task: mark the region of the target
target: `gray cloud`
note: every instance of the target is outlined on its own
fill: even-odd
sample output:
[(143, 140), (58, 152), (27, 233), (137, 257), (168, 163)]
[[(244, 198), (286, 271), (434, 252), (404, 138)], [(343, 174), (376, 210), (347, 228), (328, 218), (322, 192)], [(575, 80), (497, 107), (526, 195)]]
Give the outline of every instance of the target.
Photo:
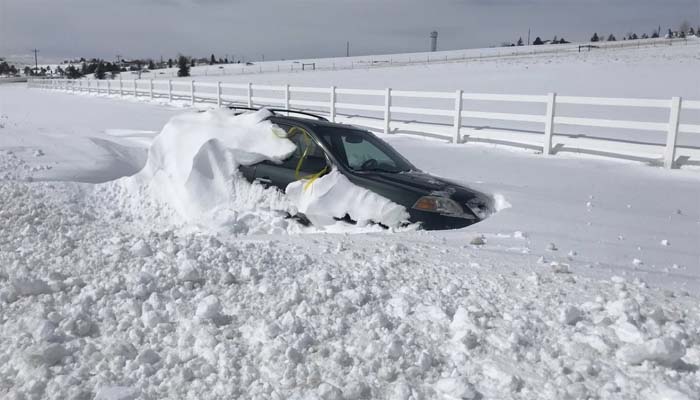
[(265, 59), (344, 55), (345, 41), (350, 40), (353, 54), (423, 51), (429, 46), (428, 33), (434, 29), (439, 31), (439, 47), (443, 49), (488, 46), (526, 36), (529, 27), (533, 37), (551, 38), (555, 35), (572, 40), (586, 40), (594, 31), (620, 36), (627, 32), (648, 32), (660, 25), (665, 29), (678, 26), (684, 18), (694, 25), (700, 24), (700, 2), (696, 0), (384, 0), (266, 0), (126, 0), (118, 1), (92, 0), (0, 0), (0, 55), (23, 54), (36, 47), (44, 57), (55, 58), (79, 56), (113, 58), (118, 54), (128, 57), (171, 57), (179, 53), (198, 56), (212, 54), (258, 59), (265, 53)]

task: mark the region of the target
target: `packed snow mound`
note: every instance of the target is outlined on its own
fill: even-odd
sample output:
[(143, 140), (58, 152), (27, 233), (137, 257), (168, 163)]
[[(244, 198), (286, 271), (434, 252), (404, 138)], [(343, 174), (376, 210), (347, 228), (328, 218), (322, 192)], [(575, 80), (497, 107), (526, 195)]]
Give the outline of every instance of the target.
[(316, 226), (322, 226), (332, 224), (335, 218), (342, 218), (347, 215), (361, 226), (371, 222), (380, 223), (389, 227), (397, 227), (408, 221), (409, 215), (404, 207), (364, 188), (354, 185), (340, 171), (334, 170), (332, 172), (309, 183), (306, 179), (293, 182), (287, 186), (286, 193), (291, 202)]
[(255, 113), (236, 115), (230, 110), (219, 109), (200, 113), (188, 113), (171, 118), (149, 148), (147, 164), (139, 173), (127, 179), (125, 183), (132, 188), (147, 186), (151, 195), (168, 204), (186, 221), (198, 221), (216, 214), (223, 209), (232, 208), (237, 199), (234, 181), (240, 179), (236, 174), (239, 165), (250, 165), (265, 160), (280, 161), (289, 156), (296, 148), (292, 142), (274, 132), (275, 126), (265, 119), (272, 114), (264, 109)]

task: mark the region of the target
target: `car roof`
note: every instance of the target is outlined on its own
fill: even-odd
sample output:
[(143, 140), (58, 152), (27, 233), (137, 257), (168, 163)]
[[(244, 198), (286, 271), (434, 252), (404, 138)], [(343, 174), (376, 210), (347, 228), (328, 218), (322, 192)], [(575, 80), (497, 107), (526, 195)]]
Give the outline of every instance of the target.
[(352, 125), (332, 122), (323, 120), (319, 120), (308, 118), (295, 117), (287, 116), (277, 114), (270, 117), (269, 119), (274, 122), (285, 123), (285, 122), (290, 123), (302, 125), (307, 127), (313, 130), (315, 128), (330, 128), (343, 129), (367, 131), (368, 130)]

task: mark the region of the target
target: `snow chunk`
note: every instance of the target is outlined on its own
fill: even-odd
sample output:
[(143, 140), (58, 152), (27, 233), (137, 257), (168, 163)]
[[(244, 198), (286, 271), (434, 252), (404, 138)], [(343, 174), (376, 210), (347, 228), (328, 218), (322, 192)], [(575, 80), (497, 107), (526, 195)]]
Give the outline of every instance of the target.
[(578, 321), (582, 319), (583, 315), (582, 311), (578, 308), (574, 306), (567, 306), (566, 308), (562, 309), (559, 316), (559, 320), (562, 324), (571, 325), (575, 325)]
[(12, 284), (16, 291), (19, 296), (29, 296), (52, 293), (52, 291), (50, 287), (46, 281), (39, 279), (12, 279)]
[(477, 398), (478, 394), (473, 385), (467, 381), (465, 377), (451, 377), (441, 379), (436, 382), (435, 387), (436, 391), (441, 394), (441, 398), (459, 400), (468, 400)]
[(483, 245), (485, 244), (485, 240), (483, 236), (481, 235), (474, 237), (470, 242), (471, 245), (476, 245), (478, 246)]
[(152, 255), (153, 254), (150, 246), (142, 239), (137, 242), (130, 248), (130, 252), (134, 255), (138, 257), (148, 257)]
[(109, 387), (102, 387), (98, 389), (95, 396), (95, 400), (134, 400), (138, 398), (139, 393), (136, 389), (127, 387), (119, 386), (111, 386)]
[(160, 354), (151, 349), (145, 349), (137, 356), (136, 361), (140, 364), (154, 364), (161, 360)]
[(314, 225), (319, 226), (330, 225), (335, 223), (334, 217), (342, 218), (346, 215), (361, 225), (371, 222), (380, 223), (390, 227), (396, 227), (408, 220), (409, 215), (405, 208), (373, 192), (353, 184), (339, 171), (335, 170), (330, 173), (314, 181), (311, 185), (307, 187), (308, 180), (301, 180), (290, 183), (286, 189), (287, 196), (296, 206), (299, 212), (304, 213)]
[(221, 305), (217, 297), (213, 295), (209, 295), (200, 302), (197, 307), (195, 315), (200, 321), (206, 321), (219, 319), (221, 315)]
[(36, 365), (43, 364), (47, 366), (53, 366), (59, 363), (68, 353), (65, 347), (60, 344), (52, 344), (36, 348), (28, 352), (28, 357), (29, 361)]
[(621, 348), (617, 354), (618, 358), (629, 364), (640, 364), (646, 360), (653, 361), (666, 366), (671, 366), (680, 360), (686, 354), (686, 349), (679, 341), (672, 338), (656, 338), (639, 345), (632, 345)]
[(185, 259), (187, 260), (182, 261), (179, 266), (178, 279), (183, 282), (198, 282), (202, 279), (199, 272), (196, 267), (195, 263), (191, 260)]

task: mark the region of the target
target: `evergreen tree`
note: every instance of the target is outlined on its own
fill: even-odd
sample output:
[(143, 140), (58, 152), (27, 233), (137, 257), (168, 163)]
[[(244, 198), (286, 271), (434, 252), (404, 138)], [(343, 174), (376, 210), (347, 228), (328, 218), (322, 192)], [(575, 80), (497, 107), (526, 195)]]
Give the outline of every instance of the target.
[(191, 64), (190, 62), (191, 67), (195, 67), (196, 63), (194, 58), (191, 58)]
[(656, 29), (655, 32), (654, 30), (651, 36), (651, 38), (659, 38), (659, 33)]
[(82, 76), (80, 72), (77, 68), (72, 65), (70, 65), (70, 66), (66, 68), (66, 76), (70, 79), (76, 79), (81, 77)]
[(228, 64), (229, 62), (228, 58), (225, 58), (224, 61), (224, 63)]
[(630, 36), (630, 39), (633, 40), (637, 40), (638, 38), (638, 37), (636, 33), (632, 33)]
[(517, 42), (517, 46), (523, 46), (523, 42), (522, 37), (520, 37)]
[(648, 34), (644, 33), (643, 33), (641, 37), (641, 39), (647, 39), (649, 38)]
[(538, 37), (536, 37), (533, 43), (533, 45), (542, 45), (543, 43), (544, 42), (540, 39), (539, 35)]
[(211, 54), (210, 61), (209, 60), (209, 65), (217, 64), (216, 63), (216, 59), (214, 54)]
[(32, 69), (28, 66), (25, 66), (24, 71), (23, 69), (24, 75), (29, 76), (33, 75)]
[(149, 69), (151, 70), (156, 69), (156, 67), (155, 63), (151, 60), (149, 60), (148, 66), (148, 70)]
[(693, 28), (691, 26), (688, 30), (688, 35), (695, 35), (695, 32)]
[(188, 59), (184, 55), (180, 55), (178, 58), (178, 77), (185, 77), (190, 76), (190, 64)]
[(615, 37), (612, 33), (608, 36), (607, 41), (611, 42), (616, 41), (616, 38)]
[(172, 68), (173, 66), (173, 62), (172, 58), (169, 58), (167, 63), (168, 67), (168, 68)]
[(105, 70), (102, 62), (98, 62), (96, 66), (94, 71), (94, 75), (95, 79), (99, 79), (100, 80), (105, 79)]
[(598, 42), (600, 40), (597, 34), (598, 33), (594, 33), (590, 40), (592, 42)]

